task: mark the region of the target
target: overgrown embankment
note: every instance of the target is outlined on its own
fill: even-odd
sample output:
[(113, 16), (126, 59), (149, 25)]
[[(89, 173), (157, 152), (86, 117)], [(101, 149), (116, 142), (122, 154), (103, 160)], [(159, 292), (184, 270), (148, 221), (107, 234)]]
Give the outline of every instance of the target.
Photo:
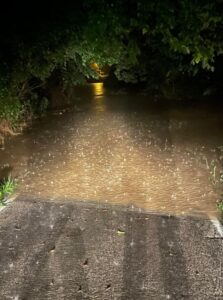
[(10, 135), (14, 135), (21, 131), (33, 118), (35, 116), (42, 114), (47, 108), (48, 104), (48, 100), (46, 97), (42, 97), (37, 93), (28, 92), (23, 94), (13, 94), (6, 90), (4, 93), (0, 90), (0, 108), (1, 106), (0, 115), (0, 145), (3, 145), (5, 136)]

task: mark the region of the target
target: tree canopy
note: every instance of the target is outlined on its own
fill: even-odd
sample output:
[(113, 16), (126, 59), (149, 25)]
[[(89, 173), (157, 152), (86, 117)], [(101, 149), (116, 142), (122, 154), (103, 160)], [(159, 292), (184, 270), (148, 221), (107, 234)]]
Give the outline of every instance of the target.
[(1, 11), (0, 29), (1, 33), (0, 60), (0, 102), (7, 101), (7, 103), (19, 104), (24, 96), (37, 86), (42, 85), (55, 73), (65, 85), (83, 83), (87, 78), (98, 77), (97, 72), (91, 68), (91, 63), (97, 63), (98, 67), (110, 66), (119, 80), (136, 83), (141, 81), (148, 82), (154, 77), (170, 78), (179, 73), (187, 73), (193, 76), (200, 72), (214, 72), (217, 58), (222, 56), (223, 50), (223, 1), (219, 0), (212, 1), (204, 0), (178, 0), (174, 1), (162, 0), (153, 1), (143, 0), (108, 0), (83, 0), (48, 4), (37, 1), (8, 3), (8, 7)]

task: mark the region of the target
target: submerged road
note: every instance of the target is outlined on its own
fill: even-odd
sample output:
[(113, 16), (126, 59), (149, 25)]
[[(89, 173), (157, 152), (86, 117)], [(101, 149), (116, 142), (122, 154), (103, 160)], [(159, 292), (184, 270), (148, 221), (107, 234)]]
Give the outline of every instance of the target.
[[(32, 199), (36, 197), (56, 201), (62, 198), (68, 202), (72, 199), (106, 202), (124, 205), (133, 205), (150, 211), (174, 214), (192, 215), (217, 216), (216, 203), (220, 196), (222, 190), (221, 175), (223, 171), (223, 137), (221, 129), (223, 125), (223, 120), (221, 112), (200, 106), (196, 108), (192, 106), (173, 108), (164, 101), (159, 103), (153, 101), (148, 97), (136, 93), (116, 94), (107, 92), (101, 85), (95, 84), (85, 88), (79, 92), (79, 100), (75, 106), (75, 110), (65, 111), (60, 109), (49, 114), (44, 118), (34, 123), (32, 127), (22, 135), (17, 136), (7, 143), (5, 149), (0, 152), (0, 164), (2, 171), (9, 170), (19, 181), (18, 192), (26, 198)], [(78, 90), (73, 94), (78, 96)]]
[(124, 299), (128, 300), (153, 299), (182, 299), (219, 300), (223, 299), (223, 243), (221, 227), (217, 228), (210, 219), (218, 217), (216, 203), (222, 190), (221, 176), (223, 153), (223, 138), (220, 130), (223, 126), (223, 120), (221, 113), (208, 109), (182, 108), (174, 109), (163, 103), (150, 102), (147, 96), (141, 95), (107, 93), (101, 84), (94, 84), (82, 91), (74, 110), (67, 111), (60, 109), (55, 111), (36, 123), (24, 134), (13, 138), (0, 153), (1, 176), (10, 172), (18, 180), (17, 199), (0, 213), (0, 300), (91, 299)]

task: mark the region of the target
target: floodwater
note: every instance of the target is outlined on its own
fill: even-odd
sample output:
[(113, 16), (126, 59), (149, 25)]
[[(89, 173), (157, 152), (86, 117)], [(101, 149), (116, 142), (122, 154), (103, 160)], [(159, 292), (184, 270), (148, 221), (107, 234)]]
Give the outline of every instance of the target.
[(165, 104), (158, 104), (147, 96), (139, 93), (120, 91), (108, 91), (104, 88), (102, 83), (93, 83), (84, 88), (75, 89), (74, 93), (77, 100), (74, 109), (65, 110), (61, 109), (55, 110), (42, 119), (35, 122), (29, 130), (21, 135), (14, 137), (6, 143), (5, 149), (0, 152), (1, 171), (8, 170), (18, 179), (17, 193), (26, 198), (37, 199), (50, 199), (54, 201), (87, 201), (108, 202), (142, 208), (148, 211), (189, 215), (200, 214), (207, 216), (216, 216), (216, 202), (219, 198), (218, 185), (221, 171), (219, 162), (222, 158), (223, 135), (221, 131), (223, 123), (222, 115), (218, 112), (207, 109), (185, 108), (172, 108)]

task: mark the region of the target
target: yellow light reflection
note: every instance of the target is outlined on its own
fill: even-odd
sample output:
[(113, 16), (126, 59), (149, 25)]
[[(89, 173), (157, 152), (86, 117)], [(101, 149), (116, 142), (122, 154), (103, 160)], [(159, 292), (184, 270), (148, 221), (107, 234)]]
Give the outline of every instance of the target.
[(104, 93), (104, 87), (102, 82), (92, 83), (94, 97), (95, 101), (94, 108), (96, 112), (103, 112), (107, 109), (106, 108)]
[(91, 84), (93, 85), (93, 91), (95, 96), (102, 96), (104, 93), (104, 87), (103, 82), (99, 82)]

